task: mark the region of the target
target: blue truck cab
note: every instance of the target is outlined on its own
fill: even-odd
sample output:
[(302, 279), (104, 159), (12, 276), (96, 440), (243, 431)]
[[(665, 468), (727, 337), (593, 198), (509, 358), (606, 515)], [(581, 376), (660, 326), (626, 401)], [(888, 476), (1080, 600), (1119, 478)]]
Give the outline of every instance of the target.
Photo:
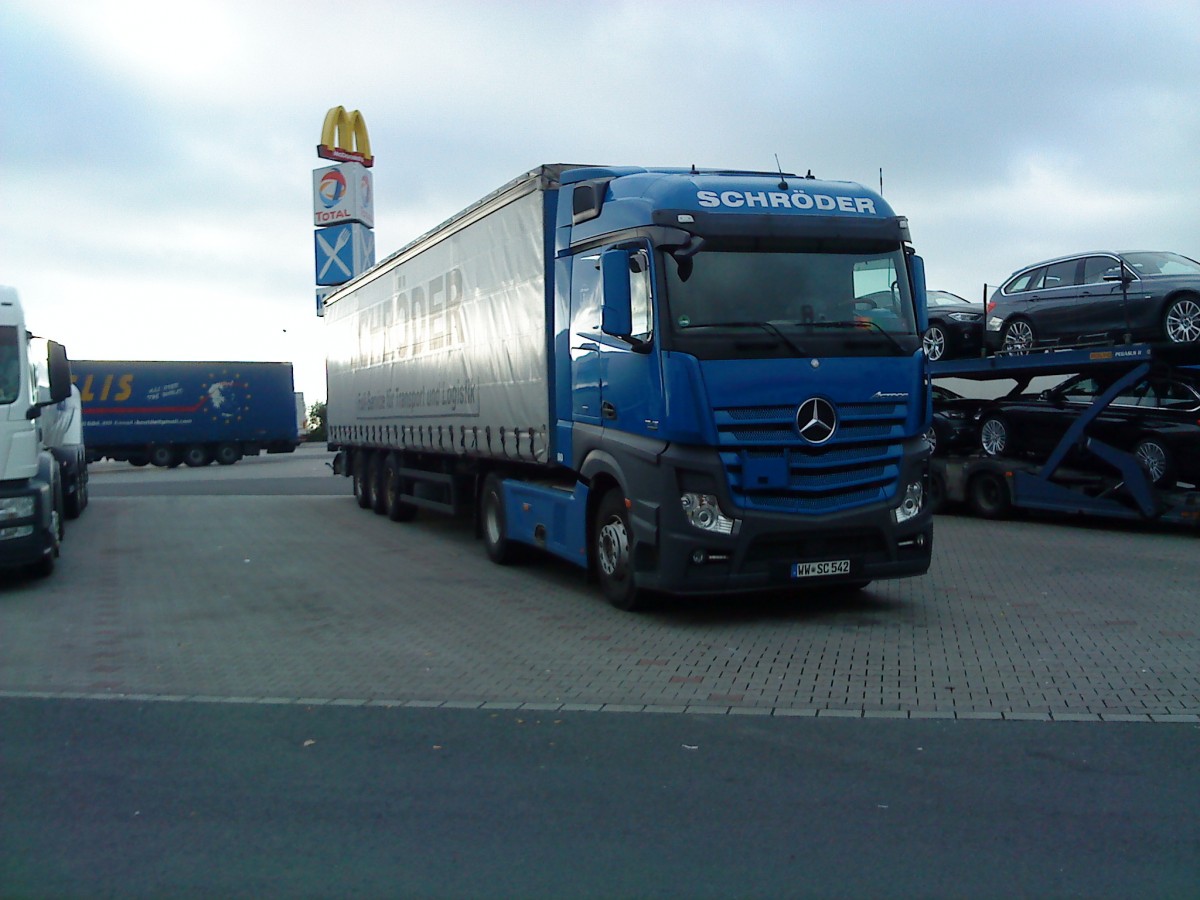
[(611, 564), (618, 574), (626, 556), (633, 578), (601, 578), (612, 601), (631, 603), (633, 587), (688, 593), (830, 583), (860, 585), (872, 579), (924, 573), (930, 562), (933, 522), (923, 500), (927, 476), (928, 374), (919, 336), (924, 331), (924, 269), (910, 248), (907, 225), (880, 196), (856, 184), (760, 173), (596, 168), (564, 172), (556, 223), (558, 453), (594, 491), (606, 483), (620, 485), (629, 502), (599, 527), (613, 530)]

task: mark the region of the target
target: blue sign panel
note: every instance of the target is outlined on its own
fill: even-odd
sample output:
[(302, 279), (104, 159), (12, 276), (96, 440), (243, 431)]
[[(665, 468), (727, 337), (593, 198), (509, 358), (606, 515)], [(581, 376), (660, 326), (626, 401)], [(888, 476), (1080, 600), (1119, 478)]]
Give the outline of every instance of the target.
[(372, 266), (374, 262), (374, 236), (372, 230), (356, 222), (317, 229), (315, 236), (316, 285), (336, 285), (343, 284)]

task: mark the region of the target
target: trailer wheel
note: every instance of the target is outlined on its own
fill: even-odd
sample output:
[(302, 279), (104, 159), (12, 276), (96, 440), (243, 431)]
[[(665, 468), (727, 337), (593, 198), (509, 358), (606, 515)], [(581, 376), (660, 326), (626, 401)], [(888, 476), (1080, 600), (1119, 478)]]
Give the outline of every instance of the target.
[(1135, 447), (1134, 454), (1138, 461), (1147, 472), (1152, 482), (1156, 487), (1168, 489), (1175, 487), (1174, 465), (1170, 452), (1158, 438), (1146, 438), (1139, 441)]
[(144, 454), (137, 453), (129, 455), (128, 460), (129, 464), (135, 467), (143, 467), (149, 464), (149, 458)]
[(365, 451), (359, 450), (354, 452), (352, 471), (353, 492), (359, 507), (365, 509), (370, 507), (370, 499), (368, 495), (367, 478), (367, 455)]
[(208, 448), (203, 445), (196, 444), (188, 446), (183, 453), (182, 460), (188, 467), (200, 467), (207, 466), (212, 460)]
[(389, 454), (383, 467), (383, 484), (382, 489), (385, 512), (390, 520), (396, 522), (409, 522), (416, 518), (418, 508), (413, 504), (406, 502), (401, 499), (404, 483), (400, 473), (401, 465), (399, 460), (395, 454)]
[(242, 457), (241, 448), (235, 443), (228, 442), (219, 444), (216, 448), (214, 456), (215, 460), (221, 465), (231, 465), (239, 461)]
[(383, 463), (383, 454), (379, 452), (372, 452), (367, 463), (366, 486), (368, 497), (368, 507), (377, 514), (381, 515), (386, 512), (386, 500), (383, 481), (385, 475)]
[(983, 471), (973, 476), (968, 485), (967, 495), (968, 503), (973, 513), (982, 518), (989, 519), (998, 519), (1004, 517), (1011, 510), (1011, 500), (1006, 479), (999, 471)]
[(494, 473), (488, 475), (485, 480), (480, 500), (480, 518), (485, 546), (489, 558), (495, 563), (501, 565), (509, 565), (517, 560), (518, 555), (515, 543), (506, 538), (506, 520), (501, 479)]
[(603, 592), (610, 603), (617, 608), (628, 611), (636, 610), (642, 603), (643, 598), (637, 586), (632, 563), (632, 551), (634, 543), (626, 501), (621, 491), (614, 488), (604, 495), (598, 506), (594, 522), (593, 539), (595, 570)]
[(173, 448), (168, 445), (156, 445), (150, 448), (148, 456), (148, 462), (157, 467), (171, 467), (173, 463), (177, 465), (176, 454)]

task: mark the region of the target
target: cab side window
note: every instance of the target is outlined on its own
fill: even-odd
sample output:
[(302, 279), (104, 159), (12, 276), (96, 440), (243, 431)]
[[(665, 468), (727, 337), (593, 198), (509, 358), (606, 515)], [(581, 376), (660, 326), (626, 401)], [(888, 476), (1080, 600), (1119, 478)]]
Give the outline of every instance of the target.
[(645, 250), (639, 250), (631, 256), (630, 275), (630, 283), (632, 306), (632, 336), (645, 341), (651, 338), (654, 330), (651, 279), (649, 256)]

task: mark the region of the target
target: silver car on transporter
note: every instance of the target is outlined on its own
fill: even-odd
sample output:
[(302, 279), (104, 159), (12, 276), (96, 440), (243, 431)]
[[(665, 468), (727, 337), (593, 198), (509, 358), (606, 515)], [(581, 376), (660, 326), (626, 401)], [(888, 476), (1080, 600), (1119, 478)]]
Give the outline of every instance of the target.
[(1200, 262), (1171, 252), (1091, 252), (1044, 261), (1018, 270), (994, 293), (987, 304), (984, 339), (989, 351), (1019, 354), (1030, 350), (1120, 340), (1128, 333), (1132, 340), (1176, 344), (1200, 344)]

